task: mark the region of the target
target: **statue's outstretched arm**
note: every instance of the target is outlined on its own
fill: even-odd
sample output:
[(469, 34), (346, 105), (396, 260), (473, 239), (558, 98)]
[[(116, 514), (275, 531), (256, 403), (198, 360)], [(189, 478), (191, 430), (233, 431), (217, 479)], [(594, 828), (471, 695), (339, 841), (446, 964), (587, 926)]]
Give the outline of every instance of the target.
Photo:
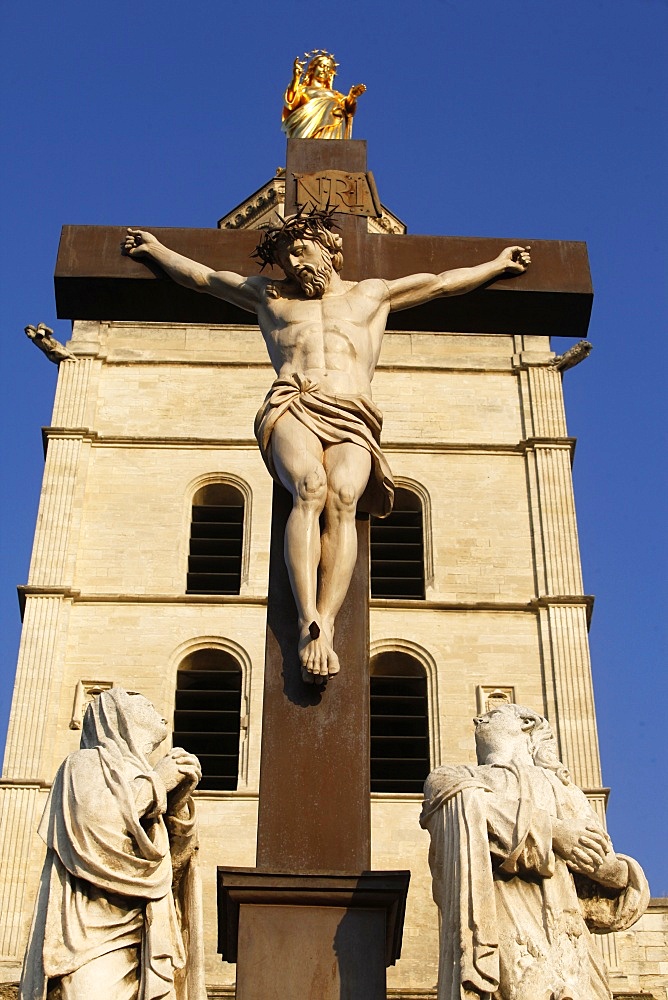
[(415, 274), (386, 282), (390, 295), (390, 310), (396, 311), (418, 305), (436, 298), (464, 294), (503, 276), (513, 276), (524, 273), (530, 264), (529, 247), (512, 246), (505, 249), (496, 259), (476, 266), (446, 271), (440, 274)]
[(285, 108), (289, 111), (293, 110), (301, 102), (302, 94), (301, 78), (305, 64), (296, 58), (293, 65), (293, 73), (291, 81), (286, 90), (284, 96), (284, 100)]
[(150, 232), (128, 229), (122, 248), (123, 253), (134, 258), (148, 258), (156, 262), (170, 278), (187, 288), (200, 292), (205, 292), (230, 302), (250, 312), (256, 312), (260, 303), (262, 290), (267, 280), (260, 277), (245, 277), (234, 272), (216, 271), (209, 267), (179, 254), (164, 246)]
[(354, 115), (357, 107), (357, 98), (366, 92), (366, 86), (363, 84), (358, 84), (351, 87), (349, 92), (344, 101), (344, 107), (348, 115)]

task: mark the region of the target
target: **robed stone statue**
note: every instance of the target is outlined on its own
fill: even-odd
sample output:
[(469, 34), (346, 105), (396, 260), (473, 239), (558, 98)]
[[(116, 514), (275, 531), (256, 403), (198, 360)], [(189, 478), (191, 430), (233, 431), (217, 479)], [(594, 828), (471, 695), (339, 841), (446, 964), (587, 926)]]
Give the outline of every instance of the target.
[(632, 859), (614, 852), (611, 841), (582, 791), (573, 784), (556, 751), (556, 741), (547, 720), (524, 706), (505, 704), (474, 720), (478, 765), (444, 766), (433, 771), (426, 781), (421, 823), (431, 834), (429, 861), (433, 880), (433, 895), (441, 914), (438, 1000), (611, 1000), (603, 959), (590, 934), (627, 929), (642, 915), (649, 902), (649, 888), (640, 866)]
[(177, 747), (152, 766), (148, 758), (168, 735), (167, 726), (147, 699), (117, 687), (101, 693), (86, 709), (79, 750), (67, 756), (56, 775), (38, 832), (47, 848), (19, 992), (20, 1000), (43, 1000), (54, 995), (63, 1000), (206, 1000), (201, 889), (196, 859), (197, 835), (194, 803), (191, 794), (202, 775), (197, 758)]

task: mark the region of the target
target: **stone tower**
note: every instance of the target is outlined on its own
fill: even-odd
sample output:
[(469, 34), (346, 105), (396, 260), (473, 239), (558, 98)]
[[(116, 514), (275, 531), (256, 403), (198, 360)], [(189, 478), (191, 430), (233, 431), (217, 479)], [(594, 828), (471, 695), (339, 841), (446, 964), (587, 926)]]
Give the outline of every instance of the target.
[[(207, 933), (207, 977), (211, 996), (234, 996), (234, 969), (216, 957), (215, 865), (254, 865), (260, 752), (271, 485), (252, 434), (254, 413), (273, 377), (258, 330), (247, 322), (157, 322), (73, 317), (71, 360), (61, 362), (51, 427), (47, 428), (45, 473), (28, 584), (21, 588), (23, 631), (0, 794), (2, 825), (0, 900), (0, 983), (17, 983), (44, 851), (36, 832), (51, 780), (62, 758), (78, 746), (83, 709), (95, 692), (114, 684), (145, 693), (172, 724), (177, 740), (202, 758), (206, 778), (198, 800)], [(602, 787), (587, 635), (593, 600), (583, 591), (571, 475), (574, 441), (567, 433), (560, 368), (548, 334), (461, 328), (388, 329), (374, 383), (374, 397), (385, 418), (383, 440), (399, 489), (397, 512), (390, 521), (372, 525), (371, 575), (372, 737), (372, 867), (412, 870), (401, 961), (389, 976), (391, 997), (434, 997), (439, 933), (427, 863), (428, 837), (418, 826), (421, 782), (430, 766), (473, 760), (471, 718), (496, 701), (518, 701), (548, 716), (558, 736), (562, 758), (603, 819), (607, 791)], [(645, 931), (656, 932), (657, 907), (625, 939), (604, 944), (615, 990), (654, 989), (651, 963), (640, 961)], [(221, 230), (254, 229), (283, 206), (285, 179), (280, 174), (219, 222)], [(369, 226), (377, 235), (404, 233), (402, 223), (387, 210)]]

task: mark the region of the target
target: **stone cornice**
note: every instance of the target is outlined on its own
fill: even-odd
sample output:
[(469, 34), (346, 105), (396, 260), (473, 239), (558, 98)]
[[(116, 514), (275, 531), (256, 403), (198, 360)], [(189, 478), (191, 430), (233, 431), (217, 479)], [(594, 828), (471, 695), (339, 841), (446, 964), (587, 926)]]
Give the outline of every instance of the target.
[(80, 590), (75, 590), (66, 585), (61, 586), (53, 585), (46, 586), (24, 585), (18, 585), (17, 590), (21, 621), (24, 619), (26, 602), (26, 597), (60, 597), (64, 599), (74, 600), (80, 594)]
[(83, 593), (79, 590), (73, 590), (68, 588), (48, 587), (20, 586), (18, 590), (24, 599), (29, 596), (63, 596), (78, 604), (156, 604), (200, 605), (204, 604), (223, 605), (238, 605), (264, 607), (267, 602), (266, 596), (244, 595), (225, 595), (159, 594)]
[(595, 595), (541, 595), (531, 600), (531, 605), (537, 609), (548, 608), (554, 606), (584, 606), (586, 610), (587, 628), (589, 629), (591, 622), (595, 600)]
[(266, 607), (267, 597), (262, 595), (201, 595), (179, 594), (175, 595), (165, 594), (124, 594), (116, 593), (86, 594), (79, 590), (64, 586), (48, 586), (18, 585), (17, 590), (22, 621), (24, 617), (27, 597), (60, 597), (70, 601), (74, 604), (144, 604), (197, 606), (206, 605), (236, 605)]
[(603, 799), (606, 806), (608, 801), (611, 789), (608, 787), (600, 787), (594, 788), (582, 787), (581, 789), (587, 797), (599, 797)]
[[(266, 370), (270, 379), (274, 377), (270, 364), (265, 358), (227, 358), (184, 356), (165, 356), (123, 357), (118, 353), (107, 350), (99, 353), (97, 357), (106, 367), (125, 368), (139, 367), (220, 368), (225, 369)], [(442, 362), (435, 363), (431, 358), (423, 363), (415, 361), (409, 362), (385, 361), (381, 358), (376, 367), (376, 372), (399, 373), (423, 373), (439, 375), (447, 374), (490, 375), (505, 375), (516, 377), (519, 370), (512, 365), (509, 359), (496, 357), (491, 359), (481, 357), (479, 363), (473, 365), (470, 360)], [(175, 348), (174, 353), (185, 353), (184, 348)], [(542, 364), (531, 367), (549, 368), (550, 364)], [(447, 336), (451, 335), (436, 332), (433, 336)], [(385, 336), (403, 334), (391, 332)], [(262, 346), (258, 341), (258, 350)]]
[[(42, 436), (46, 446), (49, 440), (78, 438), (102, 447), (155, 448), (224, 448), (230, 450), (247, 450), (257, 448), (256, 438), (250, 436), (230, 438), (216, 437), (194, 437), (126, 435), (101, 434), (88, 428), (66, 428), (53, 426), (42, 428)], [(444, 441), (422, 442), (383, 440), (382, 446), (386, 453), (487, 453), (522, 454), (537, 448), (553, 448), (562, 449), (574, 454), (577, 439), (570, 437), (531, 437), (514, 443), (484, 442), (450, 442)]]
[[(22, 615), (27, 597), (61, 597), (77, 604), (147, 604), (191, 606), (204, 605), (231, 605), (265, 607), (268, 599), (263, 595), (221, 595), (102, 593), (86, 593), (70, 587), (22, 585), (17, 588)], [(370, 610), (391, 610), (475, 612), (503, 611), (535, 613), (541, 609), (556, 605), (583, 606), (587, 609), (587, 617), (589, 622), (595, 598), (591, 595), (543, 595), (524, 601), (490, 601), (468, 602), (464, 601), (391, 599), (370, 598)]]
[(382, 598), (370, 598), (370, 610), (394, 610), (472, 612), (536, 612), (554, 605), (583, 606), (587, 609), (588, 622), (595, 599), (590, 595), (542, 595), (538, 597), (534, 597), (525, 602), (493, 601), (465, 602), (465, 601), (392, 599)]
[(7, 788), (15, 789), (19, 788), (26, 789), (35, 789), (39, 791), (48, 791), (51, 787), (52, 782), (42, 778), (32, 778), (4, 778), (0, 779), (0, 790)]
[(269, 213), (275, 212), (280, 207), (283, 211), (285, 200), (285, 171), (283, 173), (273, 178), (223, 217), (219, 219), (217, 225), (219, 229), (254, 229), (258, 223)]

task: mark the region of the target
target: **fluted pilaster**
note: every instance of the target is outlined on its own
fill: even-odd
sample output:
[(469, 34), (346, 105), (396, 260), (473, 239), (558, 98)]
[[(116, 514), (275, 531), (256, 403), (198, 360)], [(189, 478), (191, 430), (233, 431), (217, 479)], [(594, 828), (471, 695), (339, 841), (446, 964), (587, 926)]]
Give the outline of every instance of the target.
[(66, 587), (71, 585), (74, 569), (75, 555), (72, 534), (76, 491), (79, 484), (83, 486), (89, 444), (84, 444), (80, 435), (62, 433), (49, 440), (34, 544), (29, 575), (29, 585), (43, 587)]
[(567, 433), (561, 376), (557, 370), (550, 366), (529, 366), (526, 371), (526, 381), (531, 413), (531, 430), (527, 432), (527, 436), (548, 438), (565, 437)]
[(585, 604), (546, 604), (540, 615), (548, 691), (548, 705), (551, 721), (556, 731), (562, 760), (569, 770), (576, 784), (585, 789), (598, 790), (602, 786), (587, 630), (587, 612)]
[(64, 624), (62, 618), (69, 606), (60, 595), (48, 596), (38, 595), (27, 599), (5, 755), (3, 777), (10, 779), (37, 779), (52, 776), (43, 774), (52, 762), (45, 761), (46, 725), (56, 726), (58, 721), (54, 703), (53, 681), (59, 676), (62, 653), (61, 638)]
[(96, 362), (90, 357), (81, 357), (76, 362), (72, 361), (63, 362), (60, 366), (52, 419), (53, 426), (64, 428), (82, 428), (88, 426), (90, 421), (87, 411), (88, 407), (89, 388), (93, 366)]
[(583, 589), (570, 461), (571, 455), (571, 443), (544, 442), (533, 441), (527, 449), (528, 476), (531, 492), (531, 509), (536, 562), (538, 596), (546, 595), (582, 595)]
[(0, 844), (0, 961), (21, 961), (25, 942), (24, 915), (26, 911), (25, 896), (28, 885), (27, 872), (27, 860), (31, 854), (32, 843), (45, 801), (44, 796), (37, 785), (0, 785), (0, 828), (4, 832)]

